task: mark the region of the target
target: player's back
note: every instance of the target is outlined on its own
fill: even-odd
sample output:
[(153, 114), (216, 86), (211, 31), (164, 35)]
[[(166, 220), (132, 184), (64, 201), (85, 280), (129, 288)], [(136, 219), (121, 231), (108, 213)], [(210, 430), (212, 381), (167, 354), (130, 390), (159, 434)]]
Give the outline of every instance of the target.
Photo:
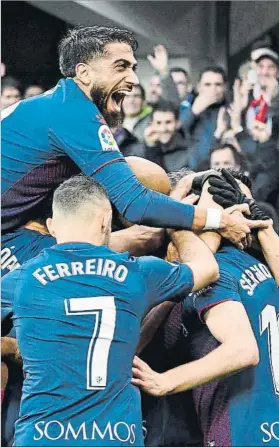
[[(206, 442), (216, 442), (215, 433), (222, 441), (222, 445), (244, 446), (259, 445), (278, 445), (279, 434), (278, 430), (279, 402), (279, 330), (278, 326), (279, 298), (278, 288), (267, 266), (248, 254), (230, 246), (224, 246), (216, 255), (220, 270), (220, 278), (215, 285), (208, 287), (192, 296), (196, 308), (201, 314), (213, 305), (226, 300), (234, 300), (242, 302), (247, 312), (259, 348), (260, 360), (258, 365), (244, 370), (226, 379), (215, 381), (195, 389), (194, 394), (200, 418), (206, 434)], [(202, 357), (220, 345), (210, 333), (207, 327), (197, 324), (192, 337), (190, 349), (193, 355), (193, 359)]]
[[(2, 205), (2, 233), (12, 230), (39, 216), (41, 206), (49, 193), (54, 191), (63, 181), (80, 172), (76, 161), (72, 160), (65, 149), (66, 143), (60, 139), (64, 131), (63, 121), (69, 122), (68, 114), (71, 114), (74, 107), (82, 114), (93, 116), (99, 111), (92, 101), (88, 100), (72, 79), (65, 80), (61, 79), (57, 86), (41, 95), (20, 101), (4, 110), (1, 115), (2, 124), (1, 128), (2, 178), (1, 183)], [(69, 123), (69, 128), (74, 127)]]
[(39, 254), (42, 249), (55, 245), (56, 242), (54, 238), (47, 234), (42, 234), (41, 232), (27, 229), (28, 228), (21, 227), (14, 232), (4, 234), (1, 239), (1, 277), (18, 267), (25, 262)]
[[(271, 445), (278, 445), (279, 435), (279, 328), (278, 320), (279, 312), (279, 292), (275, 281), (267, 266), (245, 252), (241, 252), (233, 247), (224, 247), (217, 256), (218, 261), (220, 266), (224, 262), (225, 268), (230, 269), (238, 284), (238, 289), (241, 300), (246, 310), (259, 348), (260, 360), (258, 365), (232, 377), (230, 382), (232, 391), (230, 409), (230, 417), (236, 427), (241, 424), (242, 430), (235, 429), (232, 434), (234, 438), (234, 445), (241, 445), (242, 439), (255, 440), (255, 432), (259, 433), (263, 446), (267, 442)], [(248, 430), (242, 422), (250, 420), (251, 424)]]
[(78, 243), (58, 245), (46, 250), (38, 257), (19, 269), (18, 286), (14, 307), (14, 321), (20, 350), (23, 356), (25, 377), (20, 417), (16, 425), (15, 444), (23, 446), (42, 445), (79, 445), (142, 445), (141, 409), (138, 389), (130, 384), (132, 362), (139, 335), (140, 322), (146, 307), (145, 289), (137, 267), (137, 260), (129, 259), (128, 254), (118, 254), (107, 248)]

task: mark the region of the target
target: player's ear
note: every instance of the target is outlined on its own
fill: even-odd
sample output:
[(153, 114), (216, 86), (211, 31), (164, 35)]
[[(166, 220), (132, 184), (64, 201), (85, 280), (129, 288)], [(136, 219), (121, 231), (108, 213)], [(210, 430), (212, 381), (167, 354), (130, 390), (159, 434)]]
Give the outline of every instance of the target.
[(55, 238), (56, 236), (55, 237), (55, 233), (52, 223), (52, 218), (47, 218), (46, 223), (46, 225), (50, 234)]
[(76, 65), (76, 70), (75, 68), (76, 74), (76, 78), (84, 84), (84, 85), (89, 86), (90, 86), (91, 82), (91, 78), (90, 73), (91, 67), (88, 65), (84, 63), (80, 63)]
[(102, 229), (103, 234), (106, 234), (108, 229), (111, 229), (112, 219), (112, 209), (110, 208), (104, 215)]

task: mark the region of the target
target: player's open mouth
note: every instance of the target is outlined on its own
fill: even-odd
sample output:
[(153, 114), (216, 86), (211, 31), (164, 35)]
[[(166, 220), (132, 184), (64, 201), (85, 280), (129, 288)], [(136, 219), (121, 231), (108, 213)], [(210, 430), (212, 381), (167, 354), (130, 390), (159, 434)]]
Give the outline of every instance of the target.
[(122, 104), (125, 97), (131, 91), (125, 90), (119, 90), (114, 92), (113, 92), (111, 96), (113, 101), (113, 105), (117, 110), (118, 111), (122, 110), (121, 109)]

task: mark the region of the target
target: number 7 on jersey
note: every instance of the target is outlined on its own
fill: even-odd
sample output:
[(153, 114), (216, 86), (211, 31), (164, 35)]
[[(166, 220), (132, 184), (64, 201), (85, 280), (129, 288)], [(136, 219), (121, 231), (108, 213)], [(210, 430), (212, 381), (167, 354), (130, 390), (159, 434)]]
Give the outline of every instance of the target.
[(88, 390), (100, 390), (105, 388), (107, 383), (107, 369), (109, 353), (111, 344), (114, 334), (116, 318), (116, 310), (114, 296), (99, 296), (97, 297), (76, 298), (64, 299), (66, 315), (76, 316), (83, 315), (95, 315), (95, 323), (92, 337), (89, 344), (87, 356), (86, 381)]

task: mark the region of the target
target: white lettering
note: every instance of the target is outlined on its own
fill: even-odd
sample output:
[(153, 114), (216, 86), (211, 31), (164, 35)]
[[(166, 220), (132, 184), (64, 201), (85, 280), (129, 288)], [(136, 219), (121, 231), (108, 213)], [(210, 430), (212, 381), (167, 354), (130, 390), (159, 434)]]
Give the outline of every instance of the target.
[[(129, 442), (130, 444), (134, 444), (136, 440), (136, 424), (129, 425), (123, 421), (119, 421), (112, 426), (110, 421), (103, 425), (101, 429), (95, 420), (90, 425), (92, 430), (90, 439), (87, 435), (89, 428), (86, 424), (86, 422), (82, 422), (79, 426), (75, 427), (70, 421), (63, 425), (59, 420), (52, 420), (47, 422), (43, 421), (36, 422), (34, 427), (37, 433), (32, 437), (36, 441), (45, 438), (49, 440), (57, 440), (62, 438), (68, 441), (73, 439), (75, 440), (79, 439), (86, 440), (92, 439), (93, 440), (106, 439), (112, 441), (118, 440), (121, 442)], [(146, 428), (142, 425), (143, 432), (147, 432)]]
[(267, 279), (273, 278), (270, 272), (264, 264), (258, 264), (256, 265), (250, 266), (248, 270), (247, 268), (244, 273), (242, 275), (240, 282), (241, 287), (245, 290), (247, 290), (247, 292), (249, 296), (253, 296), (254, 291), (259, 284)]
[(57, 264), (56, 265), (56, 266), (58, 273), (60, 277), (69, 276), (71, 276), (71, 274), (69, 270), (69, 266), (65, 263), (59, 263)]
[[(6, 268), (11, 271), (19, 267), (20, 265), (15, 255), (13, 255), (11, 249), (6, 247), (1, 250), (1, 269), (3, 270)], [(10, 248), (14, 248), (16, 247), (12, 247)]]
[(46, 285), (47, 283), (48, 282), (44, 279), (46, 276), (46, 274), (44, 273), (42, 273), (42, 269), (40, 268), (38, 268), (34, 273), (33, 271), (33, 275), (41, 284)]
[(263, 437), (262, 439), (264, 443), (268, 443), (269, 442), (273, 439), (279, 441), (279, 429), (275, 434), (275, 426), (278, 426), (278, 430), (279, 428), (279, 421), (276, 421), (271, 424), (270, 424), (267, 422), (262, 423), (260, 427), (261, 429), (267, 436), (266, 438)]
[(124, 266), (123, 265), (119, 265), (116, 270), (114, 276), (114, 277), (117, 281), (122, 282), (126, 279), (128, 273), (128, 269)]
[(266, 277), (267, 278), (272, 278), (272, 276), (270, 272), (267, 267), (263, 264), (259, 264), (259, 267)]
[(131, 434), (132, 436), (129, 441), (131, 443), (129, 444), (134, 444), (136, 439), (135, 433), (134, 430), (136, 427), (136, 425), (135, 424), (131, 424), (130, 428), (131, 430)]
[[(115, 423), (114, 430), (114, 434), (116, 438), (122, 442), (127, 442), (129, 440), (130, 436), (130, 428), (125, 422), (121, 422), (121, 421), (116, 424)], [(120, 424), (124, 426), (124, 429), (127, 429), (127, 433), (126, 435), (127, 437), (125, 439), (121, 438), (118, 432), (118, 428), (120, 425)], [(124, 434), (125, 433), (121, 433), (122, 437)]]
[(71, 262), (72, 275), (78, 275), (76, 274), (84, 275), (83, 265), (82, 262)]
[(94, 274), (95, 276), (96, 272), (96, 259), (89, 259), (91, 260), (86, 260), (86, 268), (85, 273), (88, 274)]
[(97, 275), (101, 275), (102, 273), (103, 263), (103, 259), (98, 259), (98, 263), (97, 272), (96, 271)]
[(144, 440), (146, 438), (147, 434), (146, 420), (143, 420), (142, 423), (142, 428)]
[(91, 439), (93, 440), (97, 439), (95, 437), (95, 431), (97, 432), (99, 437), (102, 439), (104, 439), (108, 430), (109, 433), (109, 439), (111, 440), (115, 440), (115, 438), (113, 438), (111, 423), (109, 421), (107, 424), (103, 433), (100, 430), (96, 422), (94, 420), (92, 428), (92, 435)]
[(43, 424), (44, 426), (45, 421), (40, 421), (36, 423), (35, 424), (35, 429), (39, 432), (40, 436), (39, 437), (35, 437), (34, 435), (33, 439), (36, 440), (41, 440), (44, 435), (43, 429), (42, 431), (39, 427), (39, 424)]
[(82, 433), (82, 438), (83, 440), (87, 440), (89, 439), (86, 434), (86, 429), (85, 422), (82, 423), (79, 427), (77, 432), (75, 432), (70, 422), (69, 421), (65, 434), (65, 439), (67, 440), (69, 439), (68, 435), (70, 430), (72, 436), (75, 440), (79, 437), (80, 433), (81, 431)]
[[(46, 423), (44, 431), (44, 434), (47, 439), (53, 440), (57, 440), (61, 438), (64, 434), (65, 429), (62, 423), (56, 420), (54, 420), (47, 423)], [(51, 424), (57, 424), (60, 428), (60, 433), (55, 437), (51, 437), (48, 433), (48, 429)]]
[(53, 281), (59, 279), (59, 275), (56, 274), (55, 270), (54, 270), (52, 265), (49, 265), (42, 267), (44, 271), (50, 280), (51, 281)]
[(259, 265), (255, 265), (251, 267), (251, 270), (254, 271), (259, 282), (261, 282), (265, 280), (265, 276), (263, 274), (260, 270), (258, 266)]
[(113, 278), (113, 273), (116, 267), (116, 263), (114, 261), (110, 260), (106, 259), (108, 260), (105, 260), (104, 267), (102, 272), (102, 276), (106, 276), (106, 275), (111, 278)]
[(253, 290), (251, 290), (250, 286), (246, 284), (244, 279), (241, 279), (240, 282), (240, 284), (243, 289), (248, 291), (248, 295), (251, 296), (253, 295)]

